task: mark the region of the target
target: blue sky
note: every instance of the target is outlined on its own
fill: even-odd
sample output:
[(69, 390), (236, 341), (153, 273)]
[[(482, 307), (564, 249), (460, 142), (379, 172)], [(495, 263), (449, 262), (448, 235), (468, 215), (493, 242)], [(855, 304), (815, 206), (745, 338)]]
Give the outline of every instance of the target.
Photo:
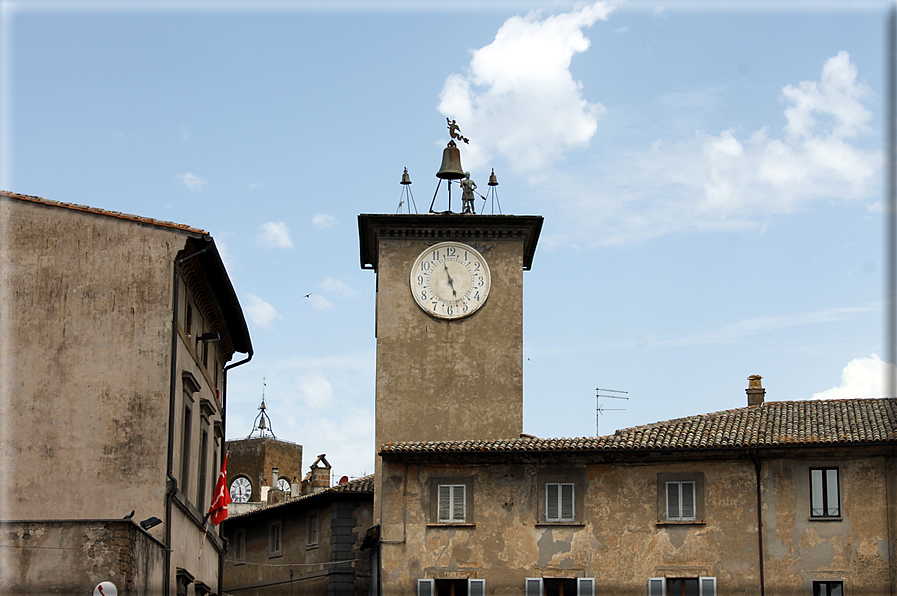
[(359, 267), (356, 215), (397, 212), (407, 166), (418, 211), (426, 211), (435, 190), (448, 117), (456, 119), (471, 146), (462, 145), (462, 163), (483, 192), (494, 167), (503, 213), (544, 215), (546, 221), (531, 271), (524, 273), (524, 431), (544, 438), (596, 434), (596, 387), (627, 391), (629, 401), (607, 400), (599, 432), (746, 405), (747, 375), (761, 374), (770, 400), (881, 396), (883, 292), (882, 141), (885, 3), (568, 2), (29, 2), (0, 2), (2, 64), (0, 189), (191, 224), (213, 233), (249, 322), (256, 357), (229, 375), (228, 439), (248, 435), (264, 386), (275, 435), (304, 445), (306, 455), (326, 453), (337, 477), (372, 472), (375, 368), (374, 274)]

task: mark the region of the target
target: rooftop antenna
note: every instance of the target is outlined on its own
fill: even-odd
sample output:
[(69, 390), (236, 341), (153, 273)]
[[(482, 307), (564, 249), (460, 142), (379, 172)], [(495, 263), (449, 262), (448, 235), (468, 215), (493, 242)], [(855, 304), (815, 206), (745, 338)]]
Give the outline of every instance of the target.
[(601, 392), (623, 394), (628, 394), (628, 392), (619, 390), (596, 388), (596, 436), (600, 436), (600, 417), (602, 412), (607, 411), (621, 411), (626, 409), (624, 408), (602, 408), (600, 399), (604, 398), (608, 398), (626, 400), (630, 399), (621, 395), (602, 395)]
[(417, 213), (417, 210), (411, 190), (411, 185), (412, 183), (406, 166), (404, 170), (400, 184), (404, 187), (403, 188), (398, 207), (396, 212), (397, 214), (401, 213), (403, 205), (405, 205), (408, 214), (412, 214), (412, 206), (414, 210), (413, 213)]
[(263, 379), (263, 389), (261, 403), (259, 407), (259, 413), (255, 419), (252, 430), (247, 438), (252, 438), (254, 433), (258, 432), (258, 438), (266, 438), (264, 437), (276, 438), (273, 432), (270, 417), (266, 414), (265, 393), (266, 381), (264, 376)]

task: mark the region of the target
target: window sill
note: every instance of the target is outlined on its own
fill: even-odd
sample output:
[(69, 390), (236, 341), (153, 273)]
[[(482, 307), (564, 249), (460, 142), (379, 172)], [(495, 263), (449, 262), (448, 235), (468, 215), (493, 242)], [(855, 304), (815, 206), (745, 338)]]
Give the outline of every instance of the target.
[(658, 520), (655, 525), (658, 526), (694, 526), (696, 525), (703, 526), (707, 524), (706, 520), (682, 520), (684, 521), (676, 520)]
[(317, 549), (319, 546), (318, 542), (314, 544), (310, 544), (306, 545), (306, 550), (308, 551)]
[(585, 522), (575, 521), (560, 521), (556, 522), (540, 521), (535, 524), (536, 527), (585, 527)]
[(812, 516), (808, 518), (808, 521), (815, 522), (819, 521), (824, 522), (838, 522), (842, 521), (842, 516)]
[(475, 528), (477, 523), (473, 523), (457, 522), (459, 523), (451, 522), (441, 522), (439, 523), (428, 523), (426, 527), (466, 527)]

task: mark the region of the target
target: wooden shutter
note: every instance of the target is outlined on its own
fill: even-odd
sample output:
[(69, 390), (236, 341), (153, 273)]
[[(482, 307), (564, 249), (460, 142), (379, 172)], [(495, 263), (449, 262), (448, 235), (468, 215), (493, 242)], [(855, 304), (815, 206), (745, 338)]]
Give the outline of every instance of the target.
[(468, 579), (468, 592), (469, 596), (485, 596), (485, 579)]
[(465, 499), (466, 485), (452, 485), (452, 522), (464, 522), (466, 517), (465, 514)]
[(546, 483), (546, 521), (557, 521), (559, 518), (559, 511), (558, 507), (559, 501), (559, 484), (555, 483)]
[(699, 577), (700, 587), (700, 596), (716, 596), (716, 577)]
[(434, 596), (435, 591), (434, 588), (434, 579), (419, 579), (417, 586), (417, 596)]
[(447, 522), (451, 520), (451, 485), (438, 485), (438, 522)]
[(577, 596), (595, 596), (595, 578), (577, 578)]
[(525, 596), (542, 596), (542, 578), (526, 578), (525, 583)]
[(667, 519), (672, 520), (680, 519), (681, 514), (680, 503), (680, 483), (676, 482), (666, 482), (667, 504)]
[(692, 481), (680, 482), (681, 490), (681, 519), (686, 520), (694, 520), (696, 516), (695, 503), (695, 482)]
[(561, 515), (560, 520), (572, 521), (574, 518), (574, 484), (560, 484), (561, 494), (561, 501), (560, 505)]
[[(664, 585), (665, 583), (664, 578), (649, 578), (648, 589), (649, 596), (664, 596)], [(668, 484), (668, 493), (669, 491), (669, 482)]]

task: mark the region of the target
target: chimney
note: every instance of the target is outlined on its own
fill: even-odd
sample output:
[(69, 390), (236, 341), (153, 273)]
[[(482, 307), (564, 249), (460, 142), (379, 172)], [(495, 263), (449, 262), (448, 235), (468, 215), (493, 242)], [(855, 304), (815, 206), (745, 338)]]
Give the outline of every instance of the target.
[(325, 454), (320, 454), (311, 467), (310, 474), (311, 493), (313, 493), (330, 488), (330, 477), (331, 467), (325, 458)]
[(755, 406), (763, 404), (765, 400), (765, 389), (762, 387), (761, 382), (762, 377), (759, 375), (752, 375), (748, 377), (749, 385), (746, 391), (748, 398), (748, 406)]

